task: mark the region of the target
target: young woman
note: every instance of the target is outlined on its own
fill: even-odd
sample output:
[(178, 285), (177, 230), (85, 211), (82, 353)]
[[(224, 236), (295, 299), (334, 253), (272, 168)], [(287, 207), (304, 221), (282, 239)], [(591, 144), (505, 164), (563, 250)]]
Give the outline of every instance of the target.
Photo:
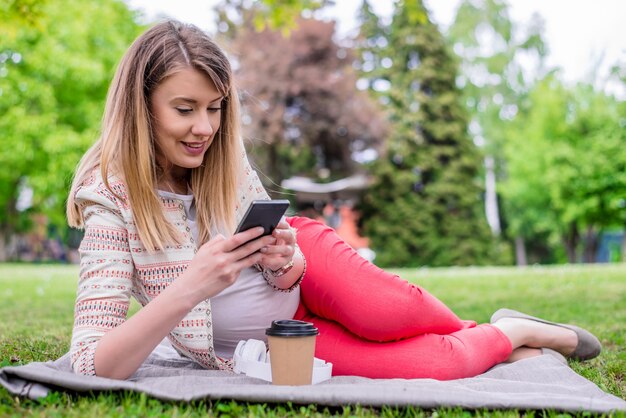
[[(393, 377), (451, 379), (478, 375), (498, 363), (541, 354), (541, 348), (549, 348), (572, 358), (584, 359), (596, 356), (601, 349), (598, 340), (586, 331), (572, 326), (552, 323), (511, 311), (499, 311), (490, 325), (461, 320), (430, 293), (370, 264), (337, 237), (332, 230), (310, 219), (294, 217), (281, 222), (271, 236), (262, 237), (258, 228), (233, 235), (234, 227), (252, 200), (269, 198), (250, 166), (240, 139), (238, 99), (229, 62), (219, 47), (198, 28), (168, 20), (149, 29), (135, 41), (123, 57), (110, 88), (100, 138), (86, 153), (77, 169), (67, 205), (69, 224), (85, 229), (71, 349), (73, 369), (78, 373), (125, 379), (132, 375), (156, 346), (166, 337), (177, 351), (208, 368), (229, 369), (236, 344), (241, 339), (265, 339), (264, 331), (274, 319), (294, 318), (313, 322), (319, 330), (315, 355), (333, 363), (334, 373), (386, 378)], [(131, 295), (143, 306), (134, 316), (126, 318)]]

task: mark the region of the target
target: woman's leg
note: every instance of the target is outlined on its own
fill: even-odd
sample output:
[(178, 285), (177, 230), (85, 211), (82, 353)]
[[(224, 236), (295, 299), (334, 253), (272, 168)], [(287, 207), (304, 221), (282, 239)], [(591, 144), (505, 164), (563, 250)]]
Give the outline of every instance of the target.
[(493, 325), (486, 324), (478, 326), (472, 321), (462, 321), (441, 302), (424, 290), (380, 269), (359, 256), (328, 227), (306, 218), (290, 218), (289, 223), (298, 230), (298, 243), (307, 260), (307, 272), (302, 284), (301, 294), (302, 302), (294, 318), (313, 322), (320, 331), (316, 346), (316, 356), (334, 363), (334, 374), (359, 375), (369, 377), (392, 377), (450, 379), (474, 376), (507, 359), (514, 361), (517, 354), (521, 358), (537, 354), (537, 350), (519, 349), (525, 347), (548, 347), (567, 356), (577, 349), (578, 337), (576, 332), (562, 326), (517, 318), (502, 318)]
[(361, 257), (330, 228), (316, 221), (306, 218), (295, 217), (287, 219), (291, 226), (298, 230), (297, 241), (307, 261), (307, 271), (301, 286), (301, 298), (303, 303), (312, 314), (338, 323), (357, 336), (373, 341), (393, 341), (425, 334), (448, 334), (477, 325), (472, 321), (462, 321), (440, 301), (425, 290), (379, 268)]
[(457, 331), (447, 335), (428, 333), (397, 341), (383, 343), (365, 340), (352, 333), (337, 323), (317, 316), (308, 311), (301, 304), (294, 318), (314, 323), (319, 330), (315, 353), (317, 357), (333, 363), (333, 375), (354, 375), (372, 378), (429, 378), (444, 380), (471, 377), (483, 373), (494, 365), (505, 361), (511, 353), (511, 344), (505, 335), (496, 327), (489, 325), (482, 325)]

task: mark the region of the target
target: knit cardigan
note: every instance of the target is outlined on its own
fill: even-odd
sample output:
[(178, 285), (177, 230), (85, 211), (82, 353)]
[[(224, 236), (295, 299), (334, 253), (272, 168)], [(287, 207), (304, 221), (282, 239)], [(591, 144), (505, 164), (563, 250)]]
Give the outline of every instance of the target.
[[(109, 177), (110, 190), (105, 186), (98, 167), (76, 190), (75, 200), (83, 215), (85, 234), (80, 246), (80, 271), (75, 308), (75, 318), (70, 353), (73, 370), (78, 374), (95, 375), (94, 357), (97, 344), (103, 335), (126, 320), (132, 295), (143, 307), (157, 296), (184, 272), (197, 251), (197, 247), (190, 230), (182, 201), (175, 199), (161, 198), (162, 208), (167, 220), (180, 232), (182, 239), (181, 244), (169, 246), (151, 253), (147, 251), (140, 239), (128, 199), (125, 185), (120, 179), (113, 176)], [(227, 369), (231, 367), (230, 360), (218, 358), (214, 352), (210, 302), (208, 298), (192, 309), (168, 335), (168, 339), (178, 352), (211, 369)], [(237, 223), (251, 201), (269, 198), (256, 173), (250, 166), (244, 153), (243, 158), (244, 179), (238, 190)]]

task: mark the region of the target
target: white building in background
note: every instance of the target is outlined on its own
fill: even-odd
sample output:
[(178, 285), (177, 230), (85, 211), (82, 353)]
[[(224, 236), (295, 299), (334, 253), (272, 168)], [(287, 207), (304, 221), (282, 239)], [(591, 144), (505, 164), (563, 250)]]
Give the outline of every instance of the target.
[(369, 246), (369, 239), (360, 235), (358, 228), (359, 213), (352, 208), (360, 200), (360, 195), (371, 183), (371, 178), (360, 173), (352, 176), (327, 183), (316, 183), (306, 177), (293, 177), (282, 181), (280, 186), (293, 192), (295, 196), (295, 200), (298, 205), (317, 207), (317, 214), (310, 214), (318, 220), (333, 228), (342, 239), (356, 250), (359, 255), (372, 263), (376, 255)]

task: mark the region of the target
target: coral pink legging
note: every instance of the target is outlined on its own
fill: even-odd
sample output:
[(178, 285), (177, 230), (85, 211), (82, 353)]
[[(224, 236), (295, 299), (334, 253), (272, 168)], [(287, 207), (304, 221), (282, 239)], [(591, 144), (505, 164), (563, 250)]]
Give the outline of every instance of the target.
[(301, 302), (294, 318), (311, 322), (319, 329), (315, 355), (333, 364), (333, 375), (355, 375), (373, 378), (430, 378), (445, 380), (474, 376), (507, 359), (513, 349), (507, 337), (497, 328), (487, 324), (476, 326), (475, 321), (462, 321), (444, 304), (425, 290), (379, 268), (363, 259), (330, 228), (309, 218), (294, 217), (287, 220), (298, 231), (297, 242), (307, 261), (307, 270), (301, 285)]

